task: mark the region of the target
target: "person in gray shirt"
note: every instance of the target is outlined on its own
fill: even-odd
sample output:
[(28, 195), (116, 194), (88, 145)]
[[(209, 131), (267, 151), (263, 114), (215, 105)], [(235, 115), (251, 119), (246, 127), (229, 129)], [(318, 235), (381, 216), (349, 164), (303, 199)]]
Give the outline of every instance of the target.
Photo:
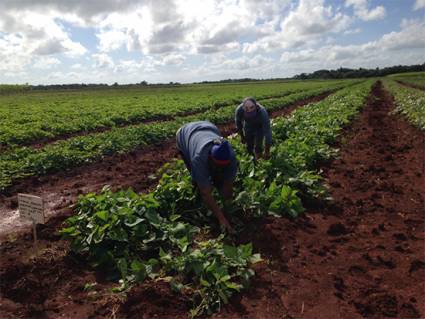
[(214, 198), (212, 192), (212, 186), (217, 187), (221, 195), (224, 199), (226, 203), (232, 199), (233, 184), (237, 171), (237, 163), (236, 156), (230, 144), (221, 135), (217, 127), (213, 124), (207, 121), (190, 122), (183, 126), (177, 131), (176, 136), (177, 148), (187, 167), (190, 172), (193, 183), (198, 187), (202, 198), (207, 206), (213, 213), (221, 224), (228, 232), (233, 230), (225, 215)]
[(241, 142), (246, 145), (248, 152), (253, 155), (255, 149), (255, 158), (258, 159), (262, 157), (263, 153), (263, 142), (264, 140), (265, 147), (264, 158), (268, 159), (270, 155), (270, 147), (272, 143), (272, 135), (269, 116), (266, 109), (258, 103), (257, 103), (255, 99), (251, 97), (247, 97), (243, 101), (236, 109), (235, 114), (235, 121), (238, 132), (241, 138)]

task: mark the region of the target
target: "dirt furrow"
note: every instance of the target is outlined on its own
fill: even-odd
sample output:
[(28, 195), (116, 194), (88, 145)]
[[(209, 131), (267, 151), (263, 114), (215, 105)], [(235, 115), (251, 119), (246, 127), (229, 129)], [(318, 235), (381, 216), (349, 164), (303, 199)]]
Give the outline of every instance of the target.
[[(213, 318), (420, 318), (425, 315), (424, 284), (425, 267), (424, 248), (424, 167), (425, 155), (423, 149), (424, 133), (413, 128), (398, 116), (388, 114), (394, 106), (391, 98), (378, 83), (374, 89), (363, 111), (342, 136), (340, 157), (323, 169), (335, 203), (319, 208), (310, 208), (305, 215), (293, 221), (268, 217), (249, 226), (241, 237), (244, 242), (252, 241), (255, 247), (268, 261), (255, 266), (257, 272), (250, 289), (232, 299), (230, 304)], [(126, 318), (187, 318), (189, 304), (183, 297), (173, 294), (165, 282), (146, 283), (133, 290), (124, 301), (109, 292), (110, 285), (77, 258), (68, 253), (68, 243), (60, 239), (55, 232), (55, 223), (51, 222), (45, 229), (39, 229), (43, 254), (34, 259), (29, 235), (1, 244), (0, 283), (0, 318), (46, 317), (54, 318), (60, 315), (67, 317)], [(97, 282), (96, 290), (87, 289), (87, 282)]]
[[(29, 224), (19, 220), (17, 212), (17, 194), (21, 192), (28, 193), (43, 197), (46, 203), (47, 216), (61, 215), (66, 216), (70, 213), (68, 207), (74, 203), (78, 195), (101, 190), (104, 185), (111, 185), (112, 189), (132, 187), (136, 191), (141, 192), (153, 187), (158, 181), (152, 176), (159, 168), (177, 155), (174, 138), (161, 143), (147, 146), (125, 154), (118, 154), (106, 157), (100, 161), (71, 170), (39, 177), (31, 177), (10, 188), (6, 193), (0, 196), (0, 240), (10, 233), (28, 227)], [(271, 117), (275, 117), (289, 114), (298, 107), (322, 100), (332, 93), (328, 92), (312, 98), (300, 101), (272, 112)], [(235, 126), (233, 121), (219, 126), (223, 135), (227, 136), (235, 132)]]
[(388, 113), (394, 108), (392, 99), (379, 82), (375, 87), (364, 110), (342, 137), (340, 157), (324, 169), (334, 203), (322, 209), (309, 209), (305, 216), (293, 222), (283, 219), (268, 218), (260, 225), (247, 234), (247, 240), (252, 240), (257, 249), (269, 258), (270, 263), (262, 267), (250, 290), (215, 317), (220, 318), (398, 318), (423, 318), (425, 314), (424, 280), (425, 276), (424, 213), (424, 165), (425, 161), (424, 146), (425, 134), (409, 125), (404, 119)]

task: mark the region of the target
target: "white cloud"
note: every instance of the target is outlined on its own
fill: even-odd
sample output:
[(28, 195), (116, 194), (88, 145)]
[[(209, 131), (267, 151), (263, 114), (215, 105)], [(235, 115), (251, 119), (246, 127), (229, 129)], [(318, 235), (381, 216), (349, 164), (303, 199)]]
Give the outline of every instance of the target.
[[(339, 65), (350, 66), (364, 66), (400, 64), (423, 63), (423, 51), (425, 47), (425, 39), (422, 34), (425, 34), (425, 22), (413, 20), (405, 20), (401, 25), (402, 29), (397, 32), (391, 32), (384, 35), (379, 40), (367, 42), (363, 44), (342, 46), (340, 45), (334, 45), (324, 46), (317, 49), (308, 49), (297, 51), (287, 51), (282, 54), (280, 61), (287, 64), (300, 64), (309, 65), (311, 69), (318, 68), (334, 68)], [(410, 51), (406, 55), (406, 49)]]
[(418, 10), (424, 8), (425, 8), (425, 0), (416, 0), (414, 5), (413, 10)]
[(338, 32), (346, 28), (350, 21), (349, 17), (339, 12), (335, 12), (331, 6), (326, 7), (323, 0), (322, 1), (312, 0), (300, 0), (297, 9), (289, 13), (288, 17), (282, 22), (281, 27), (282, 29), (293, 42), (295, 37), (302, 37), (331, 32)]
[(402, 30), (398, 32), (394, 32), (394, 31), (384, 35), (381, 39), (376, 42), (377, 49), (390, 50), (399, 50), (416, 49), (420, 49), (425, 50), (425, 37), (423, 36), (425, 33), (425, 23), (417, 20), (403, 20), (401, 24)]
[(107, 15), (97, 23), (98, 31), (96, 35), (99, 39), (99, 50), (107, 52), (126, 46), (129, 51), (140, 51), (145, 54), (184, 53), (190, 52), (203, 54), (219, 52), (221, 50), (232, 50), (239, 49), (240, 40), (247, 37), (260, 38), (273, 33), (278, 26), (282, 10), (288, 6), (289, 0), (266, 0), (262, 1), (244, 0), (206, 0), (201, 2), (197, 0), (165, 0), (157, 1), (149, 0), (141, 3), (129, 12), (113, 12)]
[(138, 75), (142, 73), (144, 75), (148, 74), (152, 74), (157, 72), (157, 66), (165, 65), (162, 60), (156, 60), (150, 56), (145, 56), (143, 59), (138, 61), (134, 60), (120, 60), (115, 66), (113, 71), (114, 73), (133, 74)]
[(37, 58), (35, 62), (31, 65), (35, 68), (42, 69), (50, 69), (57, 66), (62, 63), (57, 58), (46, 56), (42, 56), (38, 58)]
[(381, 19), (385, 17), (386, 11), (384, 7), (382, 6), (378, 6), (374, 8), (369, 10), (368, 7), (368, 0), (346, 0), (345, 2), (345, 6), (348, 7), (352, 6), (354, 10), (355, 15), (361, 19), (365, 21), (376, 20)]
[(31, 61), (31, 55), (25, 52), (27, 51), (25, 40), (20, 36), (13, 34), (8, 34), (0, 38), (0, 70), (4, 72), (7, 71), (13, 71), (17, 72), (22, 71), (27, 64)]
[[(363, 44), (349, 45), (338, 44), (341, 39), (346, 43), (352, 37), (342, 35), (362, 34), (355, 37), (357, 42), (367, 29), (357, 22), (383, 19), (386, 14), (385, 6), (372, 4), (370, 0), (345, 0), (340, 2), (327, 0), (106, 0), (99, 1), (73, 0), (62, 1), (52, 0), (1, 0), (0, 7), (0, 80), (9, 74), (7, 79), (32, 76), (29, 72), (47, 68), (52, 75), (51, 81), (66, 81), (70, 79), (81, 81), (109, 81), (122, 83), (130, 80), (167, 81), (238, 77), (280, 76), (289, 70), (330, 67), (347, 63), (358, 66), (392, 60), (394, 64), (411, 61), (416, 62), (420, 51), (424, 49), (424, 40), (419, 36), (425, 33), (421, 21), (403, 20), (400, 31), (387, 32), (380, 38)], [(84, 38), (87, 33), (93, 33), (97, 40), (95, 52), (88, 52), (78, 37)], [(425, 0), (416, 0), (412, 9), (417, 10), (425, 8)], [(75, 32), (75, 26), (82, 28), (83, 32)], [(284, 67), (279, 66), (279, 55)], [(390, 5), (381, 0), (388, 9)]]
[(162, 60), (162, 64), (165, 65), (180, 65), (184, 62), (186, 58), (183, 55), (179, 54), (169, 54), (171, 55), (166, 55)]
[(223, 62), (213, 67), (220, 69), (229, 69), (240, 70), (251, 71), (254, 69), (265, 67), (269, 64), (273, 62), (273, 59), (265, 57), (261, 55), (257, 55), (251, 58), (245, 56), (235, 59), (230, 59)]
[(110, 68), (114, 67), (114, 63), (111, 57), (104, 53), (95, 53), (97, 54), (92, 54), (92, 57), (94, 61), (94, 66), (97, 68)]
[(325, 39), (327, 35), (334, 33), (338, 33), (348, 28), (352, 21), (350, 17), (336, 10), (330, 6), (325, 6), (324, 0), (300, 0), (298, 6), (290, 12), (281, 22), (278, 30), (263, 38), (254, 42), (247, 42), (243, 43), (243, 53), (269, 52), (281, 49), (298, 48), (308, 45), (312, 45), (319, 43)]
[(107, 52), (119, 49), (120, 48), (125, 44), (127, 40), (127, 36), (124, 32), (117, 30), (103, 30), (96, 34), (96, 36), (99, 40), (99, 44), (98, 46), (99, 50), (103, 52)]
[(48, 12), (44, 13), (32, 12), (28, 10), (14, 11), (4, 7), (4, 3), (0, 3), (0, 57), (2, 62), (0, 68), (3, 70), (17, 71), (25, 68), (36, 56), (45, 56), (57, 54), (64, 54), (70, 56), (79, 56), (85, 54), (87, 50), (79, 43), (70, 39), (69, 35), (59, 23), (55, 20), (55, 16)]
[(80, 69), (80, 71), (83, 67), (81, 63), (77, 63), (72, 65), (71, 64), (71, 69), (76, 69), (76, 70)]

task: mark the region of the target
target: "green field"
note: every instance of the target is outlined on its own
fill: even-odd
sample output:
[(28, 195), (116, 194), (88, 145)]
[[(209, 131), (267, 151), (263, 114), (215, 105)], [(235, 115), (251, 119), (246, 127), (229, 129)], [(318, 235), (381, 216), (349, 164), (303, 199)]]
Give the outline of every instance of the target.
[[(386, 79), (384, 82), (385, 86), (394, 97), (396, 107), (395, 111), (405, 116), (409, 121), (420, 129), (425, 130), (425, 92), (421, 90), (402, 86), (391, 79), (391, 80)], [(406, 79), (410, 79), (410, 77), (398, 77), (395, 79), (402, 79), (403, 82), (408, 83), (420, 85), (420, 81), (418, 81), (419, 78), (415, 77), (415, 81), (404, 80)], [(425, 86), (425, 79), (419, 79), (424, 81), (423, 82)]]
[[(178, 127), (187, 122), (197, 120), (208, 120), (217, 124), (232, 121), (235, 108), (245, 95), (252, 95), (270, 111), (287, 106), (297, 101), (309, 98), (359, 82), (359, 80), (334, 81), (284, 82), (269, 82), (219, 85), (199, 85), (175, 88), (161, 88), (134, 90), (113, 90), (58, 92), (33, 92), (0, 97), (2, 104), (1, 111), (6, 115), (2, 120), (0, 135), (3, 139), (3, 149), (0, 155), (0, 189), (3, 189), (26, 177), (39, 176), (66, 169), (71, 169), (86, 163), (101, 160), (104, 156), (128, 152), (142, 146), (160, 141), (173, 136)], [(85, 127), (83, 135), (60, 139), (54, 143), (35, 148), (31, 146), (19, 146), (22, 142), (36, 141), (42, 137), (52, 136), (66, 132), (78, 132), (83, 122)], [(116, 127), (117, 123), (124, 124), (130, 122), (128, 114), (139, 120), (156, 118), (161, 114), (168, 117), (160, 121), (122, 126)], [(110, 125), (106, 131), (98, 133), (93, 130), (100, 125)], [(131, 102), (136, 106), (128, 107), (131, 101), (139, 99), (144, 102)], [(64, 123), (69, 124), (67, 129), (60, 131)], [(84, 105), (82, 101), (86, 103), (85, 107), (77, 108), (72, 105)], [(108, 107), (100, 101), (109, 101)], [(111, 123), (111, 115), (116, 122)]]
[[(190, 316), (208, 314), (221, 308), (232, 295), (247, 287), (254, 272), (252, 265), (260, 260), (260, 256), (253, 253), (252, 244), (240, 245), (228, 244), (223, 235), (209, 240), (201, 239), (214, 237), (208, 226), (201, 229), (196, 225), (213, 225), (208, 213), (196, 197), (189, 175), (182, 162), (178, 162), (166, 167), (158, 186), (151, 193), (139, 195), (131, 191), (111, 192), (107, 187), (99, 194), (89, 194), (81, 198), (76, 208), (76, 215), (68, 219), (66, 228), (61, 233), (70, 240), (74, 251), (83, 254), (103, 271), (113, 273), (121, 279), (121, 285), (116, 291), (125, 291), (134, 284), (149, 279), (168, 278), (173, 291), (184, 293), (190, 291), (193, 305)], [(267, 215), (296, 217), (304, 210), (300, 197), (320, 198), (324, 193), (317, 170), (317, 164), (330, 158), (336, 152), (328, 145), (335, 142), (342, 129), (362, 107), (369, 93), (373, 81), (368, 81), (341, 90), (318, 103), (296, 110), (289, 119), (280, 118), (273, 122), (273, 131), (275, 142), (270, 161), (261, 161), (255, 165), (241, 143), (235, 139), (230, 140), (237, 154), (240, 165), (234, 191), (236, 195), (231, 208), (234, 225), (243, 225), (241, 218), (256, 218)]]
[[(205, 316), (221, 309), (233, 295), (245, 291), (255, 273), (253, 265), (268, 257), (257, 254), (251, 242), (242, 244), (234, 239), (242, 235), (248, 221), (254, 221), (268, 216), (294, 218), (304, 212), (304, 203), (331, 200), (321, 172), (322, 164), (335, 156), (339, 151), (334, 148), (343, 130), (371, 100), (370, 96), (380, 85), (375, 78), (331, 81), (292, 81), (284, 82), (268, 81), (256, 83), (192, 85), (178, 87), (26, 92), (9, 92), (1, 96), (1, 111), (4, 116), (1, 120), (0, 190), (4, 191), (28, 178), (73, 169), (86, 164), (101, 161), (110, 155), (123, 154), (172, 138), (179, 127), (185, 123), (197, 120), (208, 120), (216, 124), (232, 123), (236, 107), (246, 95), (254, 96), (270, 112), (328, 93), (333, 93), (322, 100), (294, 110), (289, 117), (277, 117), (272, 120), (273, 141), (270, 160), (254, 161), (240, 141), (232, 136), (228, 138), (237, 156), (239, 167), (233, 190), (233, 202), (223, 207), (230, 216), (235, 233), (230, 235), (218, 229), (217, 221), (206, 208), (193, 186), (190, 175), (182, 161), (173, 159), (158, 171), (159, 183), (147, 193), (139, 194), (130, 189), (113, 192), (107, 185), (98, 193), (91, 193), (80, 196), (73, 207), (74, 215), (67, 219), (60, 233), (69, 242), (71, 251), (116, 282), (111, 292), (124, 295), (139, 283), (153, 281), (168, 282), (174, 293), (185, 295), (190, 301), (190, 317)], [(398, 83), (420, 83), (421, 73), (380, 79), (386, 91), (394, 97), (395, 110), (420, 129), (425, 129), (425, 91)], [(224, 205), (217, 196), (219, 205)]]
[(419, 86), (425, 88), (425, 72), (408, 72), (410, 73), (405, 73), (395, 74), (388, 76), (390, 78), (405, 83)]
[(0, 145), (7, 146), (30, 144), (43, 139), (51, 139), (62, 135), (75, 133), (83, 131), (88, 132), (98, 129), (137, 123), (155, 119), (166, 119), (171, 116), (182, 115), (192, 112), (199, 112), (207, 110), (214, 106), (232, 105), (240, 102), (245, 96), (253, 96), (259, 99), (283, 96), (294, 93), (330, 87), (343, 81), (312, 81), (308, 82), (296, 81), (270, 81), (247, 83), (223, 84), (185, 85), (174, 87), (151, 87), (90, 90), (46, 91), (35, 91), (12, 93), (0, 96)]

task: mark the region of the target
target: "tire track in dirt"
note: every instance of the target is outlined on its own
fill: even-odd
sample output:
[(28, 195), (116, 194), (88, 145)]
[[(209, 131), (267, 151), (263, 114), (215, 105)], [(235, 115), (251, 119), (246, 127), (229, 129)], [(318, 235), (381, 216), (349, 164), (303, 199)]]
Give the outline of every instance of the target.
[(425, 273), (424, 216), (424, 167), (425, 159), (424, 148), (425, 134), (410, 125), (398, 116), (388, 114), (394, 107), (392, 98), (377, 82), (363, 111), (342, 137), (340, 157), (325, 168), (325, 176), (329, 184), (334, 203), (321, 209), (310, 208), (305, 216), (293, 222), (284, 219), (266, 218), (264, 222), (247, 232), (246, 241), (253, 241), (255, 247), (270, 260), (270, 264), (261, 266), (250, 290), (243, 294), (215, 318), (358, 318), (423, 318), (425, 314), (424, 277)]
[[(63, 216), (53, 223), (58, 222), (70, 214), (69, 206), (76, 202), (78, 195), (87, 193), (100, 191), (104, 185), (111, 185), (112, 189), (132, 187), (136, 192), (142, 192), (156, 185), (158, 178), (151, 178), (161, 166), (178, 156), (174, 139), (169, 139), (160, 143), (143, 147), (125, 154), (117, 154), (106, 157), (100, 161), (70, 170), (38, 177), (30, 177), (7, 190), (4, 195), (0, 194), (0, 240), (7, 234), (29, 226), (29, 224), (19, 220), (17, 213), (17, 193), (22, 192), (29, 193), (43, 197), (46, 204), (47, 217)], [(334, 92), (330, 91), (311, 98), (300, 101), (272, 112), (271, 117), (283, 116), (289, 114), (296, 108), (322, 100)], [(219, 125), (221, 133), (225, 136), (235, 133), (235, 126), (233, 122)]]

